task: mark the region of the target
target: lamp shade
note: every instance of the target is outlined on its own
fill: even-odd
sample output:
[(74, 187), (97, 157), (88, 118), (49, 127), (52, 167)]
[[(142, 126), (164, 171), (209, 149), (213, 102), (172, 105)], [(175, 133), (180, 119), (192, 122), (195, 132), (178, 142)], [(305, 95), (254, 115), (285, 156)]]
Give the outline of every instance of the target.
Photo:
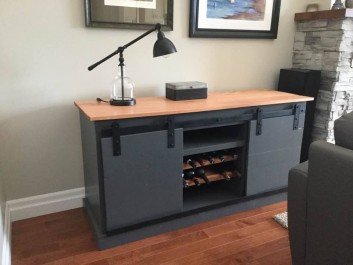
[(176, 48), (172, 42), (167, 38), (165, 36), (163, 32), (159, 31), (158, 34), (158, 39), (154, 45), (153, 53), (153, 57), (158, 57), (168, 55), (177, 52)]

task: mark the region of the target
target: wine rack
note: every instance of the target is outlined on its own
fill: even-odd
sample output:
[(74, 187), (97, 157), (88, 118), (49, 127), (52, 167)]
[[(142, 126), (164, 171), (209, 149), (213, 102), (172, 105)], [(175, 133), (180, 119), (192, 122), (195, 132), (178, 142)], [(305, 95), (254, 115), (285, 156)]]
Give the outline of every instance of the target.
[[(221, 159), (217, 157), (214, 158), (214, 163), (212, 163), (206, 159), (202, 158), (201, 157), (202, 162), (200, 163), (199, 159), (197, 160), (195, 160), (197, 169), (199, 167), (203, 167), (213, 165), (218, 165), (218, 164), (227, 162), (234, 161), (238, 159), (238, 155), (236, 153), (235, 156), (228, 155), (224, 155), (224, 161), (221, 161)], [(186, 163), (183, 163), (183, 168), (184, 172), (186, 170), (192, 169), (192, 166)]]
[(245, 160), (247, 150), (246, 146), (247, 138), (247, 125), (240, 123), (236, 124), (209, 128), (197, 128), (193, 130), (184, 131), (184, 155), (182, 167), (183, 189), (183, 211), (193, 210), (215, 205), (226, 202), (245, 196), (245, 178), (244, 174), (246, 161)]
[[(236, 170), (232, 171), (225, 171), (224, 173), (228, 175), (229, 177), (229, 179), (225, 178), (223, 175), (218, 173), (211, 170), (207, 171), (206, 172), (206, 176), (210, 182), (210, 183), (220, 181), (229, 181), (236, 178), (240, 178), (241, 176), (241, 174), (237, 171)], [(185, 180), (188, 186), (188, 187), (192, 187), (196, 186), (195, 182), (191, 180), (187, 179), (188, 180)], [(204, 185), (207, 183), (202, 178), (198, 178), (200, 185)]]
[[(235, 178), (241, 178), (241, 173), (235, 168), (234, 163), (238, 160), (238, 155), (235, 150), (225, 150), (220, 152), (214, 152), (206, 154), (198, 155), (190, 157), (185, 157), (183, 165), (183, 180), (185, 189), (193, 187), (198, 187), (205, 184), (210, 185), (214, 182), (221, 181), (229, 181)], [(227, 154), (223, 154), (223, 152), (227, 152)]]

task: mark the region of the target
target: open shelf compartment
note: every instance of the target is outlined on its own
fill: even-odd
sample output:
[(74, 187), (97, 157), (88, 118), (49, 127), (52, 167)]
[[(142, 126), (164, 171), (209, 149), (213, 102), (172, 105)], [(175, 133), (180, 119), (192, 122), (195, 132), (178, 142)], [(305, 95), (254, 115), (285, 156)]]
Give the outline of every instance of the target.
[(221, 127), (203, 129), (184, 131), (184, 155), (190, 155), (222, 150), (245, 146), (246, 143), (245, 138), (245, 127), (244, 123), (239, 125), (233, 125)]
[(183, 212), (200, 209), (206, 207), (212, 206), (223, 203), (238, 199), (243, 197), (241, 186), (241, 179), (235, 178), (231, 180), (226, 182), (215, 182), (212, 186), (204, 185), (194, 190), (190, 189), (184, 191), (183, 202)]
[[(197, 176), (197, 180), (201, 185), (197, 187), (193, 179), (185, 179), (188, 187), (184, 189), (183, 196), (183, 212), (195, 210), (228, 202), (245, 196), (245, 167), (246, 147), (239, 147), (221, 151), (220, 154), (227, 153), (232, 155), (223, 155), (224, 160), (222, 161), (218, 158), (214, 158), (214, 163), (210, 163), (207, 159), (203, 159), (202, 165), (198, 162), (194, 163), (194, 168), (190, 165), (184, 162), (183, 165), (183, 171), (185, 174), (190, 171), (194, 171), (196, 172), (199, 167), (203, 168), (210, 183), (207, 185), (201, 177)], [(185, 156), (185, 162), (190, 158), (194, 161), (200, 160), (204, 157), (208, 157), (208, 154), (201, 153), (190, 156)], [(228, 180), (225, 176), (225, 174), (231, 177)], [(212, 153), (216, 155), (218, 152)]]

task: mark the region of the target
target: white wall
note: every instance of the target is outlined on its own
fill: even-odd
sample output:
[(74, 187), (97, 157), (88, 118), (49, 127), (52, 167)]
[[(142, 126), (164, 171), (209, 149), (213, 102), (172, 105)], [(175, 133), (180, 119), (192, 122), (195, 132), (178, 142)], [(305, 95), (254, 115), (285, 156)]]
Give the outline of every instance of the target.
[[(332, 4), (336, 1), (334, 0), (321, 0), (313, 1), (307, 0), (307, 4), (314, 3), (318, 3), (320, 6), (320, 10), (327, 10), (331, 9)], [(342, 0), (342, 2), (346, 2), (343, 0)]]
[[(0, 5), (0, 137), (1, 141), (0, 158), (0, 174), (5, 175), (7, 199), (13, 199), (79, 187), (83, 186), (83, 173), (78, 113), (73, 104), (73, 100), (92, 99), (108, 96), (111, 80), (116, 71), (117, 59), (112, 60), (91, 72), (86, 71), (87, 66), (139, 35), (141, 31), (84, 28), (84, 9), (82, 0), (1, 0)], [(151, 35), (125, 52), (128, 73), (136, 83), (137, 96), (154, 95), (163, 95), (165, 82), (198, 80), (207, 82), (211, 91), (237, 90), (255, 88), (275, 88), (278, 77), (279, 68), (290, 67), (295, 24), (293, 20), (294, 13), (304, 11), (309, 0), (282, 0), (279, 35), (277, 40), (207, 39), (188, 39), (189, 0), (175, 0), (175, 31), (166, 34), (175, 44), (179, 50), (178, 54), (167, 59), (152, 59), (152, 48), (156, 37)]]

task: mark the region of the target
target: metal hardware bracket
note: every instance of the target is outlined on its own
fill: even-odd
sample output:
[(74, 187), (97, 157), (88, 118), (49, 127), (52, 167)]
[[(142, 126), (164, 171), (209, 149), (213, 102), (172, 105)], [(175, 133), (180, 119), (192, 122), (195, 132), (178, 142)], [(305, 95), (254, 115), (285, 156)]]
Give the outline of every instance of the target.
[(120, 156), (121, 154), (121, 148), (120, 131), (120, 127), (118, 123), (113, 123), (112, 126), (112, 131), (113, 149), (113, 156)]
[(300, 115), (301, 111), (301, 106), (298, 104), (297, 103), (294, 107), (294, 119), (293, 130), (298, 130), (299, 128)]
[(168, 118), (167, 124), (168, 128), (168, 148), (174, 148), (175, 146), (175, 123), (173, 118)]
[(256, 135), (261, 135), (262, 133), (263, 114), (263, 110), (262, 108), (258, 108), (257, 111), (257, 116), (256, 131)]

